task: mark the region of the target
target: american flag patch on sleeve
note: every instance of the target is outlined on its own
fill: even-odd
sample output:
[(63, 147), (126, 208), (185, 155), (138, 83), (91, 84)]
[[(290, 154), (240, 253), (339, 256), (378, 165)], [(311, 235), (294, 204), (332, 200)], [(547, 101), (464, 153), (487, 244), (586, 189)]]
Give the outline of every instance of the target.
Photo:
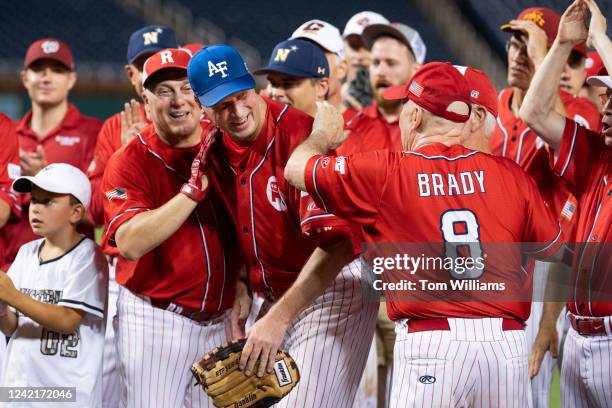
[(116, 188), (114, 189), (105, 193), (105, 194), (108, 200), (111, 201), (116, 198), (118, 199), (125, 200), (127, 199), (127, 193), (125, 189), (123, 188)]

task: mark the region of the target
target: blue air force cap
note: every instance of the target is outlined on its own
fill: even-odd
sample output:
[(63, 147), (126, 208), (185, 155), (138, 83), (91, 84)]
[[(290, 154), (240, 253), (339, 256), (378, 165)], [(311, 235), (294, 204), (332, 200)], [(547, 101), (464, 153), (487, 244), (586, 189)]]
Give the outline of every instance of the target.
[(319, 46), (311, 42), (298, 39), (291, 39), (277, 44), (273, 51), (267, 66), (253, 73), (257, 75), (264, 75), (270, 72), (276, 72), (286, 74), (291, 76), (307, 78), (329, 78), (329, 65), (323, 49)]
[(128, 64), (132, 64), (137, 59), (144, 54), (153, 54), (161, 50), (168, 48), (179, 48), (175, 32), (171, 28), (153, 25), (144, 27), (132, 34), (129, 39), (127, 53), (127, 60)]
[(246, 64), (237, 50), (228, 45), (221, 44), (204, 47), (191, 58), (187, 69), (188, 79), (195, 94), (203, 105), (207, 107), (212, 107), (227, 97), (242, 91), (255, 88), (255, 82), (248, 70)]

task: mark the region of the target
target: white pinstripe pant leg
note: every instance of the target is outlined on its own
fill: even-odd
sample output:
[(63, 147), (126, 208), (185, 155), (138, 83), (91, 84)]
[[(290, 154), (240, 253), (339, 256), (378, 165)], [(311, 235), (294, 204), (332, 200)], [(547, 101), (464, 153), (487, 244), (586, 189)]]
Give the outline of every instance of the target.
[(120, 377), (118, 369), (117, 350), (115, 338), (116, 322), (117, 302), (119, 287), (115, 279), (115, 274), (116, 258), (110, 258), (109, 263), (108, 305), (107, 314), (107, 320), (104, 347), (103, 356), (102, 390), (102, 404), (103, 408), (115, 408), (119, 406), (120, 394)]
[(391, 408), (418, 407), (513, 407), (522, 408), (531, 406), (527, 368), (527, 347), (524, 331), (501, 331), (501, 319), (449, 319), (450, 331), (428, 331), (407, 333), (405, 322), (398, 322), (396, 344), (394, 352), (394, 367), (391, 403)]
[(562, 403), (564, 407), (575, 407), (579, 408), (586, 407), (607, 407), (612, 408), (612, 335), (604, 336), (581, 336), (571, 327), (567, 335), (564, 347), (564, 356), (561, 373), (561, 387)]
[(116, 335), (122, 388), (120, 406), (133, 408), (213, 407), (212, 401), (204, 394), (200, 387), (194, 387), (194, 379), (189, 369), (193, 363), (210, 349), (226, 341), (225, 331), (223, 321), (205, 326), (172, 312), (156, 308), (120, 286), (118, 304), (118, 322)]
[(345, 266), (339, 274), (332, 286), (299, 316), (292, 324), (281, 347), (287, 350), (296, 361), (301, 373), (301, 380), (293, 391), (275, 406), (289, 408), (303, 407), (332, 408), (352, 407), (355, 396), (365, 365), (372, 340), (379, 303), (363, 297), (363, 289), (360, 277), (360, 261), (356, 260)]

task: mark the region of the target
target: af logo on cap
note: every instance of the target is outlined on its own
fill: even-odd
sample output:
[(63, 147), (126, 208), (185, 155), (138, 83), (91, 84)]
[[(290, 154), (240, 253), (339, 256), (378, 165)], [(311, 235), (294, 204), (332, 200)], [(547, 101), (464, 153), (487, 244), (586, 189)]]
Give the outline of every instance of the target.
[(51, 41), (45, 41), (41, 44), (41, 48), (45, 54), (49, 54), (58, 52), (60, 47), (58, 42), (57, 41), (53, 41), (49, 40)]
[(208, 61), (209, 77), (213, 77), (212, 76), (217, 74), (221, 74), (221, 77), (224, 78), (228, 76), (226, 72), (228, 69), (227, 65), (227, 61), (222, 61), (216, 64), (215, 65), (212, 61)]
[(142, 33), (144, 44), (145, 45), (157, 44), (158, 42), (158, 34), (162, 32), (163, 31), (159, 26), (156, 30), (149, 32)]
[(299, 50), (297, 46), (293, 46), (289, 48), (279, 48), (276, 55), (274, 59), (274, 62), (280, 62), (284, 63), (287, 59), (290, 52)]

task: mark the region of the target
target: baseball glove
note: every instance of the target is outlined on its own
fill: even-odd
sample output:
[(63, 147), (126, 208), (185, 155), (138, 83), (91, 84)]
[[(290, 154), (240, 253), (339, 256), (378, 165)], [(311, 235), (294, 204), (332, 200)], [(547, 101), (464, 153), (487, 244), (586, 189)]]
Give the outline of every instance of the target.
[(255, 375), (247, 376), (240, 370), (239, 363), (246, 340), (242, 339), (216, 348), (209, 352), (201, 359), (192, 365), (191, 370), (197, 381), (211, 398), (216, 407), (267, 408), (278, 402), (294, 388), (300, 379), (299, 371), (295, 362), (286, 352), (277, 351), (273, 373), (266, 372), (261, 379)]

